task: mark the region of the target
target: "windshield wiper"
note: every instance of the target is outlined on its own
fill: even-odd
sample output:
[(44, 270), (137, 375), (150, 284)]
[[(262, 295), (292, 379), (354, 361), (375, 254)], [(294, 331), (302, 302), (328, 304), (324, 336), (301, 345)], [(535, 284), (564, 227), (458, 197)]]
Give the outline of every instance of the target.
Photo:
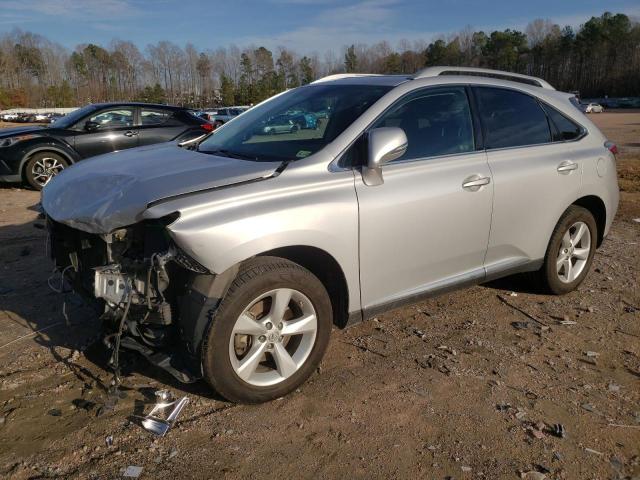
[(224, 149), (217, 150), (199, 150), (200, 153), (204, 153), (214, 155), (218, 155), (238, 159), (252, 160), (257, 161), (258, 159), (257, 157), (251, 156), (244, 154)]

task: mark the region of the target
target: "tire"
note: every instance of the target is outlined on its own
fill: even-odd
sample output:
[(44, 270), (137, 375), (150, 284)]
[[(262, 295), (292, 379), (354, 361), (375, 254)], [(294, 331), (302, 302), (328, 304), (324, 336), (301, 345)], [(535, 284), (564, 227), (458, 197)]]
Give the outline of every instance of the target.
[[(559, 295), (568, 293), (576, 289), (584, 280), (591, 266), (597, 243), (597, 226), (593, 216), (587, 209), (573, 204), (563, 214), (559, 220), (551, 236), (546, 252), (543, 265), (539, 271), (533, 273), (533, 280), (543, 291)], [(580, 226), (585, 226), (588, 230), (579, 235)], [(576, 241), (576, 235), (580, 237)]]
[[(333, 323), (331, 302), (324, 286), (311, 272), (296, 263), (276, 257), (258, 257), (245, 263), (241, 268), (220, 305), (213, 313), (205, 335), (202, 350), (202, 361), (204, 377), (213, 389), (230, 401), (238, 403), (261, 403), (286, 395), (303, 383), (318, 366), (327, 348)], [(281, 322), (282, 315), (278, 315), (278, 303), (286, 305), (284, 318)], [(286, 335), (288, 331), (294, 331), (305, 329), (304, 333)], [(290, 291), (291, 301), (285, 300)], [(304, 323), (296, 321), (304, 318)], [(315, 312), (315, 324), (312, 318)], [(276, 298), (283, 300), (277, 303)]]
[(24, 177), (29, 185), (36, 190), (40, 190), (56, 175), (69, 166), (69, 161), (57, 153), (49, 152), (38, 152), (31, 156), (25, 165)]

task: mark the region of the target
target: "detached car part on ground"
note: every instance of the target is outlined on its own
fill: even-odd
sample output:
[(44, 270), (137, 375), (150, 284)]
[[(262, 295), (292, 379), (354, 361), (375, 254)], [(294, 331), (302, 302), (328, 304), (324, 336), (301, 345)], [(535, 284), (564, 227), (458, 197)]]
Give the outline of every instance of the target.
[(188, 110), (172, 106), (135, 103), (110, 103), (89, 105), (60, 118), (47, 127), (23, 127), (0, 130), (0, 182), (25, 182), (38, 191), (65, 168), (83, 159), (106, 153), (168, 141), (184, 142), (203, 136), (213, 129), (211, 124), (190, 114)]
[[(414, 76), (335, 76), (286, 92), (258, 105), (189, 150), (169, 144), (141, 148), (82, 162), (59, 175), (43, 191), (43, 206), (48, 218), (51, 252), (61, 275), (99, 309), (116, 359), (119, 346), (135, 350), (185, 383), (203, 378), (224, 397), (236, 402), (261, 402), (282, 396), (299, 386), (317, 367), (327, 346), (332, 325), (347, 325), (429, 296), (524, 271), (549, 293), (562, 294), (574, 290), (584, 280), (596, 249), (607, 233), (619, 203), (614, 147), (572, 103), (571, 95), (557, 92), (542, 80), (502, 72), (446, 68), (430, 68)], [(271, 136), (259, 133), (270, 119), (289, 111), (330, 112), (318, 128)]]

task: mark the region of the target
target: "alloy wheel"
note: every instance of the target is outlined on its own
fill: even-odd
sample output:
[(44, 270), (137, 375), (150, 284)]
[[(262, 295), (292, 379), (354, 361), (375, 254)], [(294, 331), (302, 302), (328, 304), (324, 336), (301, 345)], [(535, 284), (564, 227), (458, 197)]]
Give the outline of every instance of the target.
[(277, 384), (289, 378), (299, 370), (312, 352), (316, 339), (318, 324), (315, 308), (309, 298), (297, 290), (286, 288), (279, 288), (265, 293), (250, 302), (235, 322), (229, 341), (229, 357), (235, 373), (245, 382), (255, 386), (268, 386)]
[(556, 262), (556, 271), (561, 282), (566, 283), (570, 283), (576, 280), (583, 271), (588, 261), (591, 248), (591, 233), (587, 224), (580, 221), (575, 223), (567, 230), (562, 239)]
[(44, 187), (52, 178), (63, 170), (64, 166), (58, 159), (49, 157), (42, 157), (33, 164), (31, 171), (33, 180), (41, 187)]

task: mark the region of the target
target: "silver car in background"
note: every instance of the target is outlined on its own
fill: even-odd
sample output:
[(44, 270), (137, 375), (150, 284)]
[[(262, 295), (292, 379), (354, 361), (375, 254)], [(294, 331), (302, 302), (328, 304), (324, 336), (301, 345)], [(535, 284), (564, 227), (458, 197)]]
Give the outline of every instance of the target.
[[(596, 249), (607, 235), (618, 206), (615, 147), (572, 103), (572, 95), (556, 91), (541, 79), (509, 73), (467, 68), (437, 67), (409, 76), (335, 75), (286, 92), (256, 106), (189, 149), (164, 144), (129, 150), (82, 162), (63, 171), (43, 190), (43, 206), (48, 219), (52, 257), (65, 280), (99, 307), (113, 352), (122, 347), (136, 350), (183, 381), (203, 379), (230, 401), (255, 403), (277, 398), (297, 388), (317, 367), (327, 347), (332, 325), (346, 326), (388, 310), (447, 291), (526, 271), (547, 293), (564, 294), (577, 288), (587, 275)], [(270, 118), (296, 110), (327, 113), (317, 129), (300, 129), (285, 135), (263, 135), (260, 130)]]
[(585, 103), (587, 104), (582, 104), (582, 109), (584, 113), (600, 113), (604, 112), (604, 107), (601, 105), (597, 103)]

